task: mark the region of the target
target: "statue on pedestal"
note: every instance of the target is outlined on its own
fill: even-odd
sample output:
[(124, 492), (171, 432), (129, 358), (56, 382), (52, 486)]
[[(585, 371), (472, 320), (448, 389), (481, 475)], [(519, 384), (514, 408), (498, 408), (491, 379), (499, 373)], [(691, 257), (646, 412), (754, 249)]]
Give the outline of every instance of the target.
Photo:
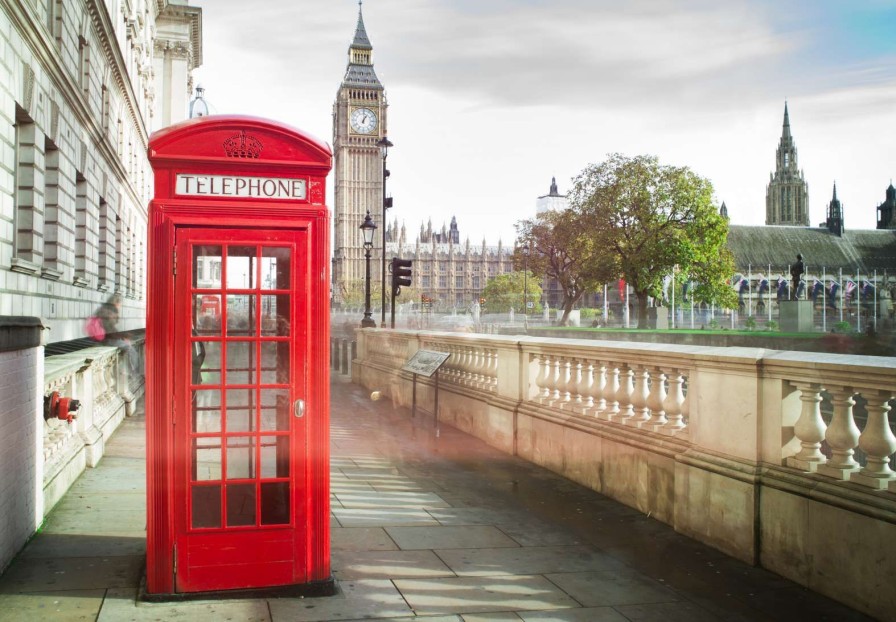
[(801, 281), (801, 277), (804, 272), (804, 266), (801, 253), (796, 255), (797, 262), (791, 266), (790, 272), (792, 277), (791, 300), (798, 300), (799, 285)]

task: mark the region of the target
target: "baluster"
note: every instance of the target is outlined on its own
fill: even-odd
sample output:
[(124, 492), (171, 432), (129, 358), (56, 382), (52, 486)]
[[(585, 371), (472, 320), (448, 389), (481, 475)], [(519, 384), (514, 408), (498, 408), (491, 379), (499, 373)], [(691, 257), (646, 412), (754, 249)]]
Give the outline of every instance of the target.
[(479, 355), (479, 350), (472, 346), (467, 346), (463, 349), (465, 350), (464, 365), (464, 384), (468, 386), (476, 386), (476, 366), (477, 358)]
[(440, 370), (440, 372), (446, 380), (453, 378), (458, 360), (457, 359), (457, 352), (455, 346), (443, 346), (434, 344), (433, 348), (442, 348), (449, 352), (449, 357), (446, 362), (443, 370)]
[(486, 388), (487, 384), (488, 351), (484, 348), (478, 348), (471, 365), (472, 370), (471, 375), (473, 379), (473, 384), (479, 388)]
[(607, 367), (603, 362), (597, 361), (590, 365), (592, 369), (592, 380), (589, 386), (588, 394), (593, 408), (590, 413), (596, 417), (600, 416), (607, 409), (607, 402), (605, 396), (607, 384)]
[(563, 408), (568, 408), (575, 411), (580, 411), (583, 403), (581, 392), (582, 376), (582, 364), (580, 360), (576, 359), (571, 359), (569, 369), (569, 376), (567, 384), (567, 389), (568, 399), (560, 406)]
[(540, 403), (546, 403), (550, 396), (550, 389), (549, 378), (552, 370), (551, 357), (546, 354), (540, 354), (535, 356), (537, 356), (539, 371), (536, 381), (538, 389), (538, 393), (535, 400)]
[(673, 434), (681, 430), (685, 427), (683, 420), (683, 407), (685, 400), (683, 392), (683, 388), (684, 378), (678, 370), (671, 370), (668, 376), (669, 384), (669, 390), (663, 403), (663, 408), (666, 414), (667, 422), (660, 431), (667, 433)]
[(820, 451), (821, 443), (824, 439), (826, 425), (822, 419), (819, 406), (822, 399), (820, 394), (823, 389), (819, 384), (811, 383), (793, 383), (800, 391), (800, 399), (802, 403), (801, 413), (794, 427), (794, 433), (803, 448), (794, 456), (787, 458), (786, 463), (789, 466), (812, 472), (816, 470), (818, 465), (825, 462), (826, 458)]
[(648, 403), (651, 413), (651, 418), (645, 425), (656, 432), (668, 422), (664, 408), (667, 395), (666, 388), (666, 376), (662, 369), (656, 368), (651, 376), (650, 393), (648, 399)]
[(625, 424), (639, 427), (647, 422), (650, 418), (648, 405), (649, 391), (648, 386), (649, 372), (646, 367), (640, 367), (634, 372), (634, 388), (630, 395), (633, 414), (624, 420)]
[(853, 474), (849, 480), (876, 489), (885, 489), (896, 476), (889, 464), (889, 456), (896, 451), (896, 438), (889, 426), (888, 413), (891, 408), (888, 403), (894, 396), (893, 391), (882, 391), (871, 392), (867, 397), (867, 421), (859, 439), (858, 446), (866, 454), (866, 465), (857, 473)]
[(559, 386), (560, 382), (561, 357), (552, 357), (552, 369), (549, 378), (551, 393), (547, 404), (552, 405), (559, 400), (560, 394), (560, 390)]
[(593, 391), (594, 373), (594, 364), (590, 361), (582, 361), (580, 367), (580, 376), (577, 390), (578, 394), (576, 407), (576, 411), (581, 414), (585, 414), (591, 411), (594, 407)]
[(562, 357), (558, 365), (557, 398), (553, 406), (560, 408), (570, 401), (570, 392), (569, 388), (570, 382), (570, 362), (568, 358)]
[(601, 416), (608, 421), (612, 421), (619, 416), (620, 410), (619, 400), (620, 390), (620, 369), (615, 363), (609, 362), (606, 368), (607, 382), (604, 388), (605, 407)]
[(463, 352), (462, 363), (463, 361), (462, 374), (462, 383), (467, 386), (471, 386), (475, 383), (474, 364), (476, 353), (474, 348), (470, 346), (462, 346)]
[(476, 380), (477, 386), (484, 389), (488, 387), (489, 381), (488, 377), (489, 355), (489, 351), (483, 347), (477, 350), (474, 362), (474, 376)]
[(617, 392), (616, 398), (619, 405), (619, 411), (616, 420), (620, 422), (625, 423), (627, 419), (634, 415), (632, 397), (634, 393), (634, 387), (633, 382), (634, 372), (628, 365), (623, 363), (619, 368), (619, 388)]
[(489, 390), (493, 392), (497, 392), (498, 380), (498, 354), (497, 350), (489, 350), (488, 353), (487, 368), (488, 376), (486, 380)]
[(860, 466), (854, 459), (854, 450), (858, 443), (860, 435), (859, 430), (854, 421), (853, 408), (855, 402), (852, 397), (856, 391), (851, 387), (830, 387), (830, 391), (833, 410), (832, 420), (825, 433), (825, 439), (830, 447), (832, 455), (826, 464), (818, 465), (817, 472), (824, 475), (842, 480), (849, 480), (851, 472), (858, 470)]

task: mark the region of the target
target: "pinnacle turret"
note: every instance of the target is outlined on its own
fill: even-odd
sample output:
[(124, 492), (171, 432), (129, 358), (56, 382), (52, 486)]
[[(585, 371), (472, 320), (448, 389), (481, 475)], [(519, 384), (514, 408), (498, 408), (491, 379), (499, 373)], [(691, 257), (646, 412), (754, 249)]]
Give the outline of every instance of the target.
[(789, 117), (788, 108), (787, 102), (785, 100), (785, 107), (784, 114), (783, 127), (782, 138), (788, 139), (792, 138), (791, 133)]

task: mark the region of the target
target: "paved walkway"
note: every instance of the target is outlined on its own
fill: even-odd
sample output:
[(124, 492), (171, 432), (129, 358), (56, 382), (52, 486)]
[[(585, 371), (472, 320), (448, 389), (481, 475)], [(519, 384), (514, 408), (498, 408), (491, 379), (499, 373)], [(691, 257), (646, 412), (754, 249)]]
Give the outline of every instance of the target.
[(384, 401), (372, 402), (364, 392), (340, 377), (333, 380), (332, 475), (332, 563), (341, 593), (327, 598), (208, 601), (174, 604), (136, 603), (136, 596), (145, 558), (144, 423), (141, 417), (128, 419), (113, 438), (99, 467), (86, 472), (50, 515), (44, 527), (0, 580), (0, 621), (97, 620), (103, 622), (173, 620), (208, 621), (313, 621), (377, 619), (392, 622), (420, 619), (426, 622), (571, 622), (785, 620), (867, 620), (863, 616), (770, 573), (746, 565), (680, 535), (661, 523), (539, 468), (496, 451), (473, 438), (443, 425), (439, 439), (434, 437), (431, 422)]

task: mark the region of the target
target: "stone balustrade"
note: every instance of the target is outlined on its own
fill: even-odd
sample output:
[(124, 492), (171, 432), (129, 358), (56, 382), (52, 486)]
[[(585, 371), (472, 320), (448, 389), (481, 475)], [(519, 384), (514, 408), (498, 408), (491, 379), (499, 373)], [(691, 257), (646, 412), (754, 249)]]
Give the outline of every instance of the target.
[[(62, 396), (76, 399), (82, 404), (72, 423), (52, 418), (44, 422), (43, 451), (43, 506), (47, 512), (57, 503), (85, 468), (96, 466), (104, 453), (105, 443), (126, 415), (134, 414), (138, 400), (144, 391), (143, 375), (130, 373), (125, 351), (109, 346), (96, 346), (47, 357), (44, 363), (44, 396), (56, 391)], [(143, 337), (131, 341), (131, 345), (137, 352), (139, 360), (143, 360)]]
[[(399, 369), (418, 348), (450, 353), (440, 372), (439, 418), (503, 450), (553, 470), (670, 524), (677, 530), (746, 561), (763, 566), (875, 616), (887, 619), (896, 608), (896, 593), (884, 584), (896, 568), (896, 478), (891, 461), (896, 442), (888, 415), (896, 390), (896, 359), (735, 348), (544, 339), (524, 337), (367, 329), (358, 331), (358, 358), (353, 361), (353, 379), (367, 387), (391, 393), (394, 403), (410, 404), (411, 376)], [(418, 404), (432, 404), (433, 380), (417, 379)], [(854, 412), (857, 401), (863, 404), (861, 417)]]

